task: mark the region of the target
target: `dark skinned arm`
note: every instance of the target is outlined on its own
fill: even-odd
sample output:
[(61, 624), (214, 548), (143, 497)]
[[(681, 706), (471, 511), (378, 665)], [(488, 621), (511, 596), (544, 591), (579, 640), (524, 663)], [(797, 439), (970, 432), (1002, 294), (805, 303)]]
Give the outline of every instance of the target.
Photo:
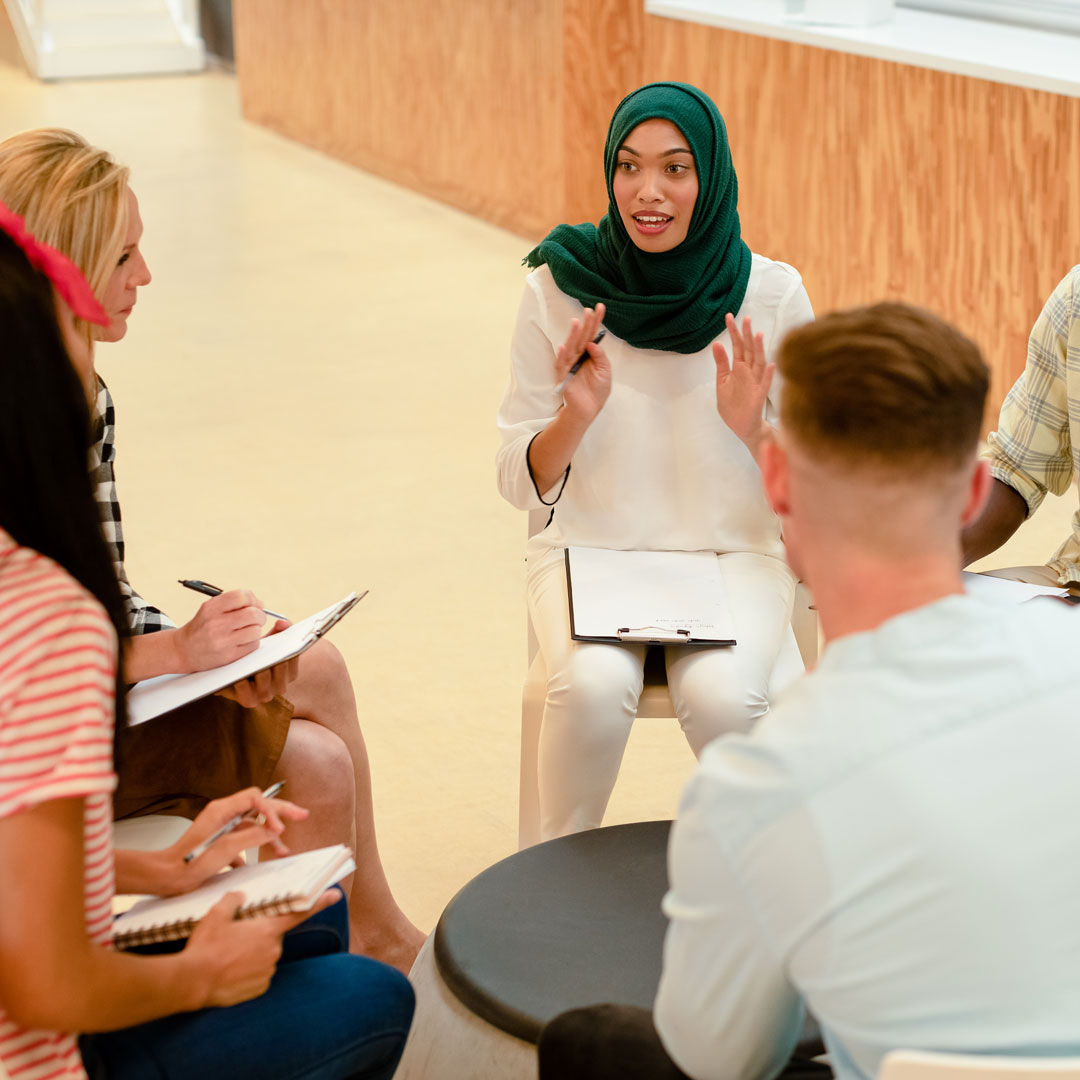
[(962, 531), (963, 565), (968, 565), (998, 549), (1012, 536), (1027, 517), (1027, 502), (1012, 486), (994, 478), (987, 502), (979, 517)]

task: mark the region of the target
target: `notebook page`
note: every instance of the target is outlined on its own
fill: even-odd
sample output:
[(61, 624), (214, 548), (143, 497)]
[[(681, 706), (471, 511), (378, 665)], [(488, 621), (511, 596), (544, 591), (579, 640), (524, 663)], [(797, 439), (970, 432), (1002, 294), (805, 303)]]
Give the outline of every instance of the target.
[(176, 897), (150, 898), (139, 902), (113, 923), (114, 936), (119, 937), (143, 929), (200, 919), (226, 892), (237, 891), (244, 893), (244, 907), (258, 907), (286, 897), (312, 899), (311, 894), (335, 865), (349, 859), (348, 849), (341, 844), (275, 860), (270, 860), (228, 871), (218, 875), (196, 890)]

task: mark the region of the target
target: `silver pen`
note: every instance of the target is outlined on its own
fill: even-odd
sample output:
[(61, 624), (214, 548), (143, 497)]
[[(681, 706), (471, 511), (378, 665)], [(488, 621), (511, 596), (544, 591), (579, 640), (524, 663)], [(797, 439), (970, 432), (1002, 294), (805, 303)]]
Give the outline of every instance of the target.
[[(245, 819), (249, 811), (235, 816), (199, 844), (190, 852), (184, 856), (184, 862), (189, 863), (204, 854), (213, 843), (238, 827)], [(262, 797), (268, 799), (275, 797), (282, 789), (284, 785), (284, 780), (273, 784), (262, 793)]]

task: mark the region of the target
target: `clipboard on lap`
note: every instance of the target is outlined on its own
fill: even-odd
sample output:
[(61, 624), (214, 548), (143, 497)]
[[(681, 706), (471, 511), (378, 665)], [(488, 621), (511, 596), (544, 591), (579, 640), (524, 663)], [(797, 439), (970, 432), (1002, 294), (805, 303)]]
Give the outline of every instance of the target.
[(732, 646), (737, 643), (720, 565), (714, 552), (625, 551), (597, 548), (569, 547), (564, 551), (571, 636), (574, 640), (619, 643)]
[(351, 593), (340, 601), (276, 633), (262, 637), (256, 649), (242, 658), (217, 668), (182, 674), (166, 674), (138, 682), (127, 694), (128, 726), (148, 721), (188, 703), (210, 695), (257, 673), (301, 654), (313, 645), (335, 625), (368, 593), (366, 589), (362, 594)]

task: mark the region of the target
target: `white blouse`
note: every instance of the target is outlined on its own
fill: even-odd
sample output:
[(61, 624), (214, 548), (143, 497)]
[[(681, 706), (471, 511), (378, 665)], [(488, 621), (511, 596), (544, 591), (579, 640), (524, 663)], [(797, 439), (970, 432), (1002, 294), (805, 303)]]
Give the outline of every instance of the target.
[[(553, 420), (562, 405), (554, 377), (554, 354), (569, 332), (571, 319), (582, 317), (583, 305), (559, 290), (546, 264), (529, 274), (512, 342), (510, 378), (497, 419), (502, 441), (497, 457), (498, 491), (517, 508), (531, 511), (555, 500), (553, 520), (530, 544), (530, 550), (573, 545), (640, 550), (743, 551), (783, 557), (779, 522), (766, 502), (759, 470), (750, 452), (718, 416), (715, 397), (715, 366), (710, 346), (692, 355), (636, 348), (609, 332), (603, 346), (612, 366), (612, 392), (575, 451), (561, 496), (562, 477), (550, 492), (537, 493), (526, 461), (529, 442)], [(813, 312), (799, 273), (789, 265), (754, 254), (747, 291), (736, 320), (750, 316), (755, 332), (763, 332), (767, 358), (771, 358), (784, 333), (813, 319)], [(766, 419), (775, 423), (780, 381), (774, 378), (765, 410)], [(717, 337), (732, 354), (727, 330)]]

